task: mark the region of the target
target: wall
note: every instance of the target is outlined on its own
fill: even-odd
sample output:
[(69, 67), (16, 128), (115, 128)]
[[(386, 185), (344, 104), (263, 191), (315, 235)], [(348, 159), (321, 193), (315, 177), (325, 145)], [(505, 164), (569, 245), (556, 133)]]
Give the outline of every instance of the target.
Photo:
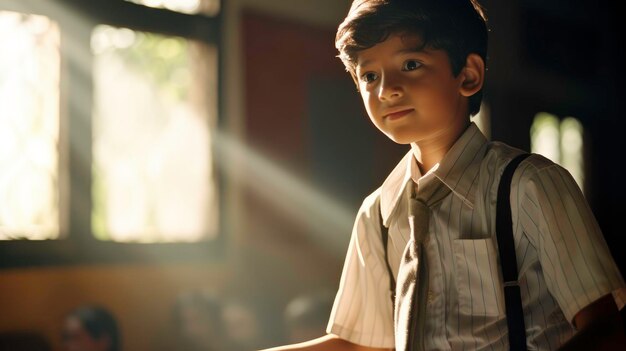
[(54, 350), (61, 350), (60, 335), (64, 314), (81, 303), (97, 303), (109, 308), (118, 319), (123, 337), (124, 350), (163, 350), (174, 341), (174, 336), (171, 317), (171, 309), (177, 294), (188, 289), (211, 287), (221, 292), (229, 279), (229, 269), (221, 265), (208, 266), (201, 264), (171, 264), (161, 266), (125, 265), (31, 268), (3, 270), (0, 275), (0, 331), (6, 332), (23, 330), (41, 332), (51, 343)]

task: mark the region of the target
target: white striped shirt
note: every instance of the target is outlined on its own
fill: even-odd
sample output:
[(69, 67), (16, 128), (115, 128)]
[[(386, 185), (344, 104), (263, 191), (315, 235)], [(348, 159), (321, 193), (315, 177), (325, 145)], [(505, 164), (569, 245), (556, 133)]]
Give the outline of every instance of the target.
[[(426, 350), (508, 350), (508, 338), (500, 269), (495, 238), (495, 221), (497, 186), (505, 165), (521, 151), (499, 142), (488, 142), (478, 128), (472, 123), (437, 166), (422, 177), (411, 151), (406, 155), (378, 190), (365, 199), (356, 219), (338, 291), (327, 331), (353, 343), (373, 347), (394, 348), (394, 327), (388, 277), (380, 234), (379, 207), (385, 224), (389, 229), (388, 254), (393, 273), (397, 276), (400, 259), (410, 234), (405, 186), (415, 181), (420, 188), (426, 182), (442, 182), (439, 193), (442, 198), (432, 206), (428, 237), (424, 244), (429, 272), (429, 284), (424, 341)], [(574, 180), (566, 170), (541, 156), (532, 155), (521, 163), (512, 180), (511, 202), (515, 244), (529, 350), (554, 350), (573, 335), (574, 329), (570, 323), (577, 312), (600, 297), (624, 286), (624, 282), (611, 256), (594, 216)]]

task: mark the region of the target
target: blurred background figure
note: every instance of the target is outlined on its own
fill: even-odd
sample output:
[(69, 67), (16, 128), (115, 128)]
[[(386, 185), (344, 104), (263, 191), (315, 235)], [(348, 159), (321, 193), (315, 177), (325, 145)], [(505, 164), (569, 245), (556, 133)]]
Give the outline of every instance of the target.
[(64, 351), (121, 351), (121, 345), (120, 334), (116, 320), (112, 313), (103, 307), (97, 306), (85, 305), (77, 308), (70, 312), (65, 318), (62, 331), (63, 347)]
[(288, 343), (295, 343), (313, 339), (320, 335), (324, 335), (332, 307), (333, 301), (333, 294), (329, 291), (323, 291), (315, 293), (307, 294), (299, 296), (290, 301), (287, 305), (284, 312), (284, 318), (286, 329), (286, 337)]
[(258, 305), (254, 304), (252, 300), (236, 297), (231, 297), (224, 305), (222, 314), (224, 322), (225, 334), (229, 340), (229, 350), (236, 351), (248, 351), (262, 348), (268, 345), (264, 333), (263, 327), (260, 322), (260, 318), (258, 312)]
[(225, 341), (222, 314), (222, 310), (218, 297), (212, 293), (200, 290), (185, 291), (179, 295), (174, 306), (174, 319), (175, 327), (179, 341), (178, 350), (193, 351), (206, 351), (229, 350)]

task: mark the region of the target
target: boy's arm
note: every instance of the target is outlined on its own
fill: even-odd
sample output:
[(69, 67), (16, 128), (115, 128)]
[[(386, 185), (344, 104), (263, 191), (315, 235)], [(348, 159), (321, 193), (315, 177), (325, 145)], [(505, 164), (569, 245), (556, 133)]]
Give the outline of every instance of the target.
[(391, 351), (392, 349), (371, 348), (351, 343), (336, 336), (331, 334), (309, 341), (297, 344), (273, 348), (264, 351), (295, 351), (299, 350), (304, 351)]
[(622, 320), (614, 300), (612, 294), (608, 294), (587, 306), (575, 315), (574, 320), (574, 324), (579, 331), (572, 338), (559, 349), (560, 351), (579, 350), (626, 350), (626, 337)]

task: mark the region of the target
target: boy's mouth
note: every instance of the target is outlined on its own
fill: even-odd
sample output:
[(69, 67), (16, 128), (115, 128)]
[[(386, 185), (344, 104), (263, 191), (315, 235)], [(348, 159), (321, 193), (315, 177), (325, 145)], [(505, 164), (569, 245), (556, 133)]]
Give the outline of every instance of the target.
[(412, 112), (415, 109), (409, 108), (404, 108), (406, 109), (401, 109), (389, 112), (383, 116), (383, 119), (389, 120), (393, 121), (399, 119)]

